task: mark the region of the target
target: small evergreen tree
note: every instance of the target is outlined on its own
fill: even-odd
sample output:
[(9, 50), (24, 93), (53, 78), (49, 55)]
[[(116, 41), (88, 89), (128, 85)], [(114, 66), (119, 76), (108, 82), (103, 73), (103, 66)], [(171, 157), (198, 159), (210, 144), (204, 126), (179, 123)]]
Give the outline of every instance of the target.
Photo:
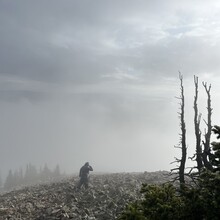
[(2, 176), (0, 172), (0, 191), (2, 189), (3, 185)]
[[(219, 171), (220, 171), (220, 142), (212, 142), (211, 145), (212, 143), (212, 148), (213, 152), (211, 158), (211, 162), (213, 166), (213, 170), (214, 172)], [(220, 139), (220, 126), (213, 126), (215, 127), (211, 130), (217, 135), (217, 139)]]
[(45, 164), (43, 169), (40, 174), (41, 179), (42, 181), (46, 181), (50, 180), (52, 176), (52, 172), (51, 171), (48, 167), (47, 164)]
[(6, 190), (10, 190), (13, 189), (14, 185), (15, 187), (14, 182), (14, 177), (11, 169), (10, 169), (5, 181), (4, 185), (4, 189)]
[(55, 179), (56, 179), (60, 178), (61, 174), (59, 165), (57, 164), (53, 172), (53, 174), (52, 174)]
[(28, 184), (32, 184), (36, 182), (38, 177), (38, 173), (36, 167), (30, 163), (28, 164), (27, 164), (25, 173), (24, 177), (24, 181), (25, 185)]

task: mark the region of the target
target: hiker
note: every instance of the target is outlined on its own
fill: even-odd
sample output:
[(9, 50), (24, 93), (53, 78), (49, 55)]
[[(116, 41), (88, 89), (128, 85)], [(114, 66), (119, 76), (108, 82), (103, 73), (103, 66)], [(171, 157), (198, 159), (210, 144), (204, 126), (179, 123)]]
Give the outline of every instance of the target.
[(77, 187), (79, 190), (83, 184), (84, 185), (86, 189), (87, 187), (88, 189), (89, 175), (89, 171), (93, 171), (93, 169), (89, 164), (89, 162), (87, 162), (84, 164), (85, 165), (81, 167), (79, 174), (80, 180)]

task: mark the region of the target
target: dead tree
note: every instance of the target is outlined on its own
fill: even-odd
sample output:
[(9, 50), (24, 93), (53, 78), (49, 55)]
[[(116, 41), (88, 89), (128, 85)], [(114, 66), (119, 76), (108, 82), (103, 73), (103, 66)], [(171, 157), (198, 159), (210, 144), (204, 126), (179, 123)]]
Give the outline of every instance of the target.
[(196, 143), (196, 156), (195, 154), (196, 159), (194, 160), (196, 160), (198, 172), (200, 173), (200, 172), (203, 167), (202, 151), (201, 140), (201, 132), (200, 128), (201, 114), (198, 113), (198, 108), (197, 104), (198, 96), (198, 77), (194, 76), (195, 91), (194, 102), (194, 125), (195, 129)]
[(177, 168), (171, 169), (171, 172), (178, 170), (179, 171), (175, 173), (178, 174), (177, 178), (174, 180), (179, 180), (180, 184), (180, 187), (182, 187), (185, 182), (185, 166), (187, 154), (186, 139), (186, 133), (185, 118), (184, 120), (185, 114), (184, 110), (185, 108), (185, 103), (184, 92), (183, 81), (183, 77), (181, 73), (179, 73), (180, 84), (180, 88), (181, 92), (180, 97), (176, 97), (179, 99), (180, 99), (180, 112), (178, 112), (178, 113), (180, 120), (180, 125), (181, 131), (180, 138), (180, 142), (178, 146), (181, 150), (181, 157), (180, 159), (176, 158), (175, 162), (179, 163), (179, 167)]
[(181, 112), (179, 114), (180, 119), (181, 135), (181, 144), (182, 156), (180, 162), (179, 173), (179, 177), (180, 183), (185, 183), (185, 174), (184, 176), (185, 170), (185, 166), (187, 153), (186, 140), (186, 133), (185, 118), (184, 120), (185, 114), (185, 103), (184, 92), (183, 81), (183, 77), (180, 73), (179, 76), (181, 84), (180, 86), (181, 90), (181, 94), (180, 98), (181, 98), (180, 108)]
[(211, 83), (208, 87), (207, 84), (208, 83), (203, 82), (203, 85), (206, 91), (208, 97), (207, 100), (207, 109), (208, 113), (207, 117), (207, 121), (204, 120), (205, 123), (207, 127), (207, 130), (205, 130), (205, 141), (203, 141), (203, 145), (204, 147), (202, 155), (204, 166), (209, 170), (213, 170), (213, 168), (210, 162), (209, 163), (209, 158), (211, 154), (210, 145), (210, 141), (212, 128), (211, 121), (212, 110), (211, 105), (211, 97), (210, 93), (211, 87)]

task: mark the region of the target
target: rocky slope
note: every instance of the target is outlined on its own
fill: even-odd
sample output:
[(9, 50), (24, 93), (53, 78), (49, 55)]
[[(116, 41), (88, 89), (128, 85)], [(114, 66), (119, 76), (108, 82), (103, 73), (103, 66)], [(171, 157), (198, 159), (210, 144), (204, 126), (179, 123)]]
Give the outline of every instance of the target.
[(81, 189), (80, 191), (74, 190), (78, 180), (78, 177), (73, 177), (57, 182), (28, 187), (18, 190), (11, 191), (0, 196), (0, 220), (9, 219), (13, 220), (22, 219), (48, 220), (63, 219), (61, 220), (69, 219), (82, 220), (80, 219), (95, 220), (111, 220), (116, 219), (119, 213), (121, 212), (128, 202), (140, 197), (139, 191), (141, 187), (142, 183), (161, 183), (169, 180), (168, 172), (157, 171), (159, 172), (146, 173), (126, 173), (104, 174), (92, 174), (90, 178), (90, 185), (89, 189)]

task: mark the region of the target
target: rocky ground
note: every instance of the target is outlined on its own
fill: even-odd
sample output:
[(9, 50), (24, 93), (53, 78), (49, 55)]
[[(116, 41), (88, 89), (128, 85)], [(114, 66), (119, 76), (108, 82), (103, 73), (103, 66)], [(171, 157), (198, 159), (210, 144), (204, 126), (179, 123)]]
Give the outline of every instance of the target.
[(159, 171), (157, 172), (131, 173), (99, 174), (92, 174), (90, 178), (90, 185), (89, 189), (82, 189), (76, 192), (75, 187), (79, 179), (75, 177), (68, 178), (58, 182), (51, 183), (28, 187), (2, 194), (0, 197), (0, 219), (4, 220), (8, 219), (12, 220), (25, 219), (46, 220), (60, 219), (62, 220), (69, 219), (82, 220), (80, 219), (91, 220), (112, 220), (117, 218), (128, 202), (141, 197), (139, 191), (143, 182), (144, 183), (160, 183), (168, 181), (170, 177), (166, 171)]

